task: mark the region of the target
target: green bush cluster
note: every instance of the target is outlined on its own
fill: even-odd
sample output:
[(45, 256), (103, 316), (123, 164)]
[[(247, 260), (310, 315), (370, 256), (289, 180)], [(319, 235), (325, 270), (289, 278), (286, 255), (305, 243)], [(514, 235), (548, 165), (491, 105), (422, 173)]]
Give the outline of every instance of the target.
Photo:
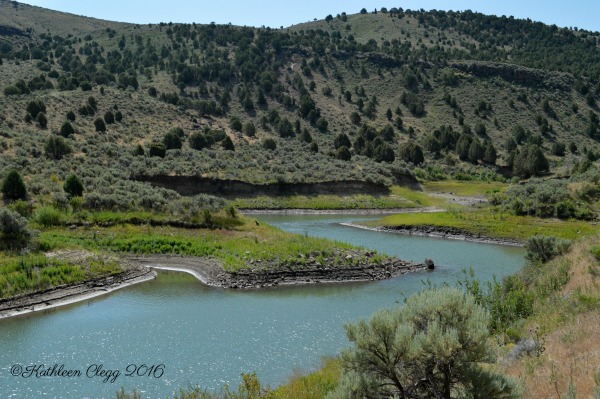
[(553, 217), (564, 219), (593, 220), (596, 216), (590, 207), (590, 203), (600, 198), (600, 191), (596, 182), (589, 181), (581, 185), (581, 189), (575, 191), (568, 189), (573, 180), (559, 180), (555, 179), (549, 180), (533, 179), (524, 184), (513, 186), (503, 193), (493, 194), (490, 199), (491, 203), (517, 215), (527, 215), (545, 218)]

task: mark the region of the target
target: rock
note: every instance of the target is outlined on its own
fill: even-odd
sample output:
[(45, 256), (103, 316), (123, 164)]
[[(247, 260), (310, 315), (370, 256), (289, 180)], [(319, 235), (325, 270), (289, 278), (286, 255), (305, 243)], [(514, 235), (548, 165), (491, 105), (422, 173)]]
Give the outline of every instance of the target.
[(433, 260), (429, 258), (426, 258), (424, 262), (424, 263), (428, 270), (433, 270), (435, 267)]

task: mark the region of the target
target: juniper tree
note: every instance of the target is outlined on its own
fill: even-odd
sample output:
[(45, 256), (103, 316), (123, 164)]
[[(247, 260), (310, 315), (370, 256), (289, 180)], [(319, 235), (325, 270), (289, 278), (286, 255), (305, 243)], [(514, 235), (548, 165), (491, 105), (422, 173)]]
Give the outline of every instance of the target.
[(82, 197), (84, 188), (83, 184), (79, 178), (76, 175), (70, 174), (66, 180), (63, 187), (64, 191), (71, 197)]
[(27, 193), (25, 185), (20, 175), (16, 170), (13, 170), (8, 173), (4, 179), (0, 188), (5, 202), (20, 200), (26, 199)]

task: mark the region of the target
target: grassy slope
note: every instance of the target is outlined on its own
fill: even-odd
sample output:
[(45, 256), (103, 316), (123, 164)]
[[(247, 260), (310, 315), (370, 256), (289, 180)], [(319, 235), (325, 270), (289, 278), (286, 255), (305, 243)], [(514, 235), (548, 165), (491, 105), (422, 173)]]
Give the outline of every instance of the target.
[(523, 241), (533, 235), (549, 235), (563, 238), (574, 239), (595, 234), (599, 231), (598, 226), (584, 221), (563, 221), (555, 219), (544, 219), (511, 215), (506, 213), (497, 213), (486, 210), (476, 211), (466, 211), (459, 209), (455, 209), (449, 212), (435, 213), (404, 214), (389, 216), (377, 221), (366, 223), (372, 226), (406, 227), (415, 226), (430, 226), (443, 228), (447, 227), (459, 229), (473, 234), (482, 236), (514, 239)]
[(525, 357), (511, 362), (508, 366), (509, 373), (522, 379), (526, 388), (525, 397), (534, 398), (563, 397), (570, 382), (576, 387), (577, 398), (595, 398), (600, 387), (600, 352), (598, 346), (600, 339), (600, 261), (591, 255), (590, 248), (598, 243), (598, 235), (576, 243), (570, 253), (544, 266), (549, 269), (548, 274), (559, 265), (565, 262), (570, 265), (569, 281), (558, 293), (544, 302), (538, 301), (535, 313), (523, 327), (523, 336), (531, 336), (528, 331), (540, 330), (543, 337), (541, 341), (545, 349), (541, 357)]
[(36, 34), (45, 33), (51, 28), (52, 33), (66, 36), (70, 34), (75, 35), (81, 35), (108, 28), (114, 29), (122, 27), (126, 24), (75, 15), (6, 0), (0, 0), (0, 25), (10, 26), (14, 26), (23, 30), (32, 29)]
[[(53, 228), (42, 232), (40, 236), (41, 247), (54, 250), (60, 249), (83, 248), (93, 250), (111, 251), (141, 254), (173, 254), (216, 258), (228, 272), (259, 266), (250, 266), (250, 260), (274, 262), (280, 266), (284, 266), (290, 262), (297, 263), (301, 254), (307, 258), (313, 253), (320, 252), (324, 258), (330, 257), (334, 248), (349, 248), (350, 246), (346, 244), (287, 233), (267, 225), (257, 224), (250, 219), (244, 219), (243, 225), (231, 230), (186, 229), (171, 227), (136, 226), (127, 224), (104, 228), (83, 228), (73, 231), (67, 231), (62, 228)], [(344, 260), (331, 258), (333, 264), (344, 267)]]

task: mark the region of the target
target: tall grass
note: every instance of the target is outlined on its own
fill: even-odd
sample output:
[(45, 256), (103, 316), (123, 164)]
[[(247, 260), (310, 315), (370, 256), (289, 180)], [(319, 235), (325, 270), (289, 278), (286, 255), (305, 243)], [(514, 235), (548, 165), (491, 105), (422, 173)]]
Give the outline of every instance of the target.
[(127, 225), (93, 229), (74, 232), (57, 229), (48, 230), (40, 235), (40, 246), (46, 250), (65, 248), (84, 248), (92, 250), (102, 250), (138, 254), (169, 254), (216, 258), (221, 262), (226, 270), (232, 272), (246, 269), (251, 261), (265, 261), (280, 264), (296, 264), (301, 263), (310, 256), (328, 258), (332, 264), (345, 265), (346, 261), (332, 256), (335, 248), (342, 249), (350, 248), (349, 244), (287, 233), (269, 226), (259, 225), (249, 222), (241, 229), (233, 230), (181, 229), (169, 227), (156, 227)]
[(377, 226), (426, 226), (456, 228), (466, 232), (490, 237), (507, 238), (523, 241), (534, 235), (551, 235), (559, 238), (574, 239), (595, 234), (599, 231), (598, 227), (584, 221), (549, 219), (543, 219), (526, 216), (517, 216), (502, 212), (493, 212), (487, 210), (456, 212), (422, 213), (393, 215), (365, 224)]
[(69, 284), (84, 281), (90, 278), (122, 271), (120, 266), (114, 262), (99, 260), (90, 260), (84, 265), (54, 258), (48, 258), (43, 255), (29, 255), (17, 257), (0, 257), (0, 298), (7, 298), (22, 294), (33, 292), (65, 284)]

